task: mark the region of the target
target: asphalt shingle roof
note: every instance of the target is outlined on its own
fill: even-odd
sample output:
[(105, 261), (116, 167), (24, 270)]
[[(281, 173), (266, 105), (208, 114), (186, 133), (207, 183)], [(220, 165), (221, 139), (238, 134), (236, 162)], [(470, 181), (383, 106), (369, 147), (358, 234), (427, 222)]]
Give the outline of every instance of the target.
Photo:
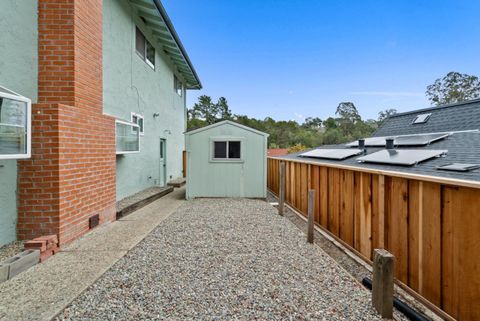
[[(406, 135), (409, 134), (430, 133), (452, 131), (476, 130), (480, 128), (480, 98), (466, 102), (423, 109), (413, 111), (394, 115), (388, 118), (384, 123), (372, 136)], [(426, 113), (431, 113), (429, 120), (423, 124), (411, 124), (417, 116)]]
[[(445, 171), (436, 169), (439, 166), (454, 163), (464, 163), (475, 164), (480, 163), (480, 120), (480, 99), (463, 103), (424, 109), (396, 115), (387, 119), (373, 136), (377, 137), (440, 132), (453, 132), (450, 136), (426, 146), (404, 147), (396, 147), (400, 150), (405, 149), (421, 150), (425, 149), (448, 150), (447, 155), (422, 162), (414, 166), (384, 165), (383, 164), (361, 163), (357, 161), (358, 156), (339, 161), (324, 159), (300, 157), (298, 153), (280, 157), (287, 159), (294, 159), (322, 164), (336, 164), (383, 171), (395, 172), (461, 180), (480, 182), (480, 169), (465, 172)], [(428, 123), (412, 125), (412, 122), (418, 114), (432, 113)], [(367, 147), (367, 155), (385, 148)], [(342, 144), (337, 145), (323, 146), (319, 148), (349, 148)]]

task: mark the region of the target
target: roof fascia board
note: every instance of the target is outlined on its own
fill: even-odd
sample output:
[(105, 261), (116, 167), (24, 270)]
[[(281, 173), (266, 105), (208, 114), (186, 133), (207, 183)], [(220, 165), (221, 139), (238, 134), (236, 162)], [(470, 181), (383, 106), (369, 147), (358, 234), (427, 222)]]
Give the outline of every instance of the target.
[(260, 135), (268, 137), (270, 135), (268, 134), (260, 131), (238, 123), (228, 120), (224, 120), (207, 126), (196, 129), (191, 131), (185, 132), (186, 135), (196, 134), (196, 133), (200, 132), (226, 124), (229, 124), (240, 128), (257, 134)]

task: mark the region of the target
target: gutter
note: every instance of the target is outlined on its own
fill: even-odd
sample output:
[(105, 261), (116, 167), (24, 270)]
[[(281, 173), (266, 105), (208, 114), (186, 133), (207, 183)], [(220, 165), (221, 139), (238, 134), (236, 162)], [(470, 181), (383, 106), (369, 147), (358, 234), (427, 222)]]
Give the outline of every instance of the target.
[(194, 75), (199, 85), (194, 88), (198, 89), (202, 89), (202, 85), (197, 73), (196, 72), (180, 39), (165, 9), (159, 0), (153, 0), (153, 1), (166, 25), (178, 46), (190, 69)]

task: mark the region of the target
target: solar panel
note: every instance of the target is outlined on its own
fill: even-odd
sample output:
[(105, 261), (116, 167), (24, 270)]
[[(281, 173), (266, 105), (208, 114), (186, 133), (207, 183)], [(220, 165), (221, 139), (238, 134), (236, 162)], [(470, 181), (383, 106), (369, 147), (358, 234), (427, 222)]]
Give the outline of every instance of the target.
[(476, 169), (480, 168), (480, 164), (467, 164), (457, 163), (453, 163), (451, 164), (443, 165), (436, 168), (439, 170), (456, 171), (461, 172), (465, 172)]
[(321, 158), (337, 160), (342, 160), (352, 156), (359, 155), (363, 153), (363, 150), (357, 149), (316, 149), (298, 155), (302, 157)]
[(397, 146), (420, 146), (427, 145), (431, 143), (445, 138), (449, 136), (449, 135), (444, 133), (440, 133), (438, 134), (433, 134), (417, 135), (399, 136), (395, 138), (395, 140), (394, 144)]
[(428, 114), (421, 114), (416, 117), (413, 122), (413, 124), (419, 124), (426, 123), (429, 119), (431, 115), (431, 113), (426, 113)]
[[(445, 138), (450, 135), (446, 133), (435, 133), (433, 134), (412, 135), (394, 136), (394, 146), (422, 146), (427, 145), (431, 143)], [(390, 137), (371, 137), (365, 139), (365, 146), (370, 147), (384, 147), (386, 144), (386, 139)], [(352, 147), (358, 147), (358, 140), (353, 142), (349, 143), (345, 146)]]
[[(365, 146), (372, 147), (381, 147), (385, 146), (386, 142), (385, 140), (389, 137), (371, 137), (369, 138), (365, 138)], [(358, 147), (358, 140), (347, 144), (346, 145), (346, 146), (351, 147)]]
[(361, 162), (374, 163), (384, 164), (399, 165), (411, 166), (435, 157), (437, 157), (447, 153), (447, 150), (399, 150), (394, 149), (390, 150), (384, 150), (380, 151), (364, 156), (357, 158), (357, 160)]

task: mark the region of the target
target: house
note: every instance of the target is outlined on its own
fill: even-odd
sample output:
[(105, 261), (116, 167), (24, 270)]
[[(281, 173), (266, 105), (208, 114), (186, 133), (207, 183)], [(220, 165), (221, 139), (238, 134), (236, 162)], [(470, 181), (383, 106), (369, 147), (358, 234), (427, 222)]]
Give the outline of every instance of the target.
[(186, 195), (187, 199), (199, 197), (233, 197), (266, 198), (266, 159), (268, 134), (259, 131), (232, 121), (226, 120), (205, 127), (190, 131), (186, 133), (187, 168), (187, 180)]
[[(48, 234), (57, 234), (62, 245), (80, 236), (92, 228), (91, 217), (98, 217), (101, 224), (115, 219), (116, 201), (152, 186), (164, 186), (168, 181), (182, 176), (182, 152), (185, 146), (183, 133), (186, 127), (186, 90), (201, 88), (200, 80), (160, 0), (102, 0), (26, 1), (4, 0), (0, 4), (0, 86), (13, 95), (31, 104), (27, 123), (0, 114), (0, 215), (0, 245), (19, 239), (28, 239)], [(5, 132), (15, 124), (27, 139), (24, 152), (16, 155), (5, 153)], [(24, 115), (23, 106), (15, 109), (11, 105), (11, 113)]]
[(385, 248), (396, 256), (395, 275), (397, 284), (409, 293), (425, 302), (444, 318), (452, 317), (458, 320), (480, 320), (480, 310), (473, 308), (480, 300), (480, 233), (480, 127), (480, 99), (465, 102), (417, 110), (390, 116), (372, 137), (344, 144), (326, 146), (303, 152), (268, 159), (268, 187), (274, 194), (279, 192), (279, 162), (286, 162), (285, 202), (306, 216), (307, 212), (307, 189), (315, 189), (315, 200), (314, 219), (317, 226), (347, 247), (360, 258), (371, 263), (374, 248)]
[(267, 152), (267, 156), (271, 156), (271, 157), (287, 155), (288, 153), (288, 148), (269, 148)]

